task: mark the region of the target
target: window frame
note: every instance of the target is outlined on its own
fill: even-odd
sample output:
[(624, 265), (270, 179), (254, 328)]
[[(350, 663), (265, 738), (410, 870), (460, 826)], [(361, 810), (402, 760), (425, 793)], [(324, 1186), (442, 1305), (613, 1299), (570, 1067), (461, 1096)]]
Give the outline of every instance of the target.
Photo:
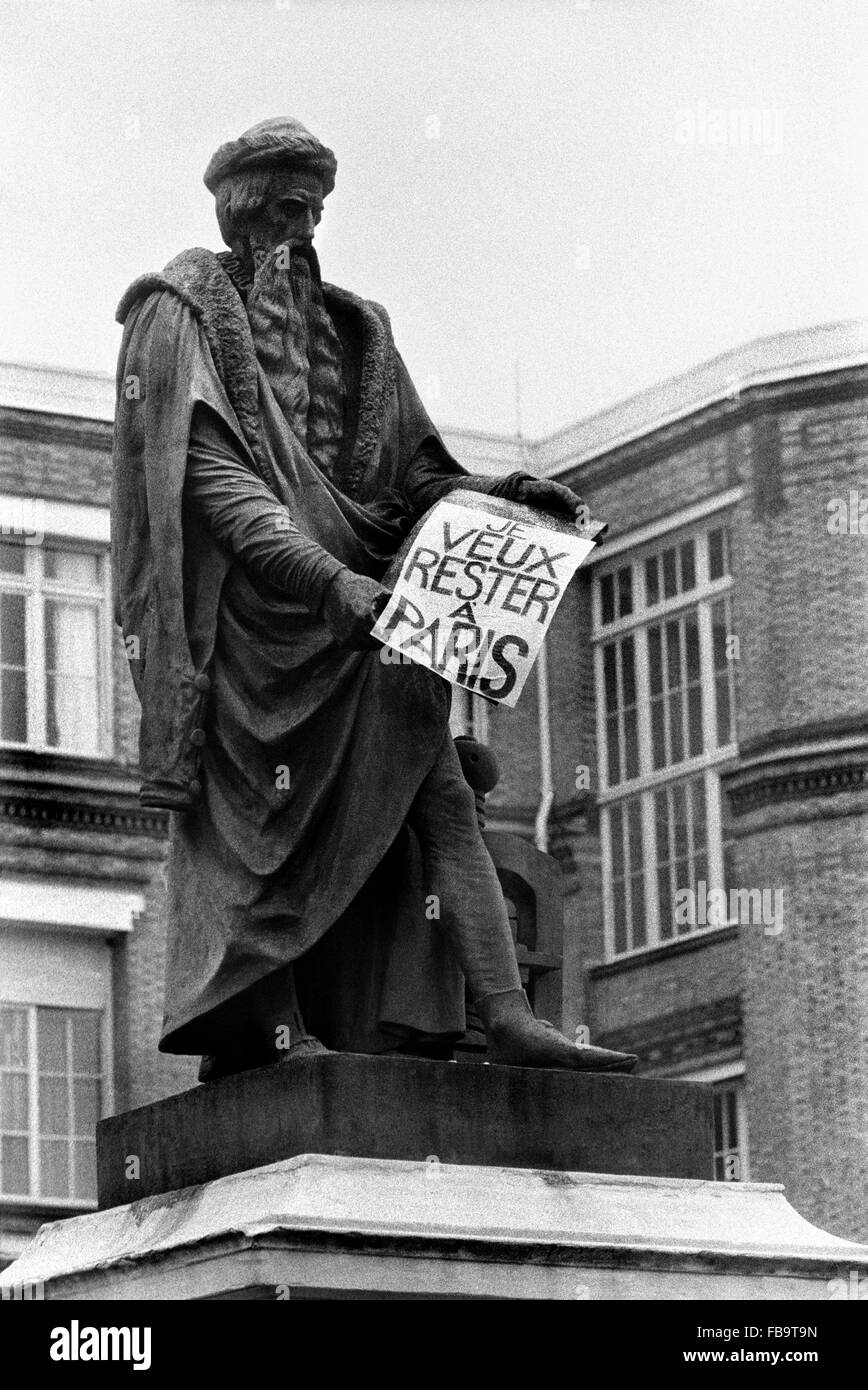
[[(736, 1112), (739, 1144), (735, 1151), (739, 1160), (741, 1172), (738, 1179), (714, 1179), (718, 1181), (729, 1181), (750, 1182), (750, 1142), (747, 1119), (746, 1070), (744, 1062), (740, 1060), (678, 1074), (678, 1079), (711, 1084), (716, 1091), (728, 1083), (736, 1083)], [(714, 1159), (719, 1155), (712, 1136)]]
[[(28, 1098), (28, 1125), (27, 1132), (29, 1167), (28, 1171), (29, 1189), (28, 1193), (7, 1193), (0, 1186), (0, 1205), (55, 1207), (72, 1210), (93, 1210), (97, 1204), (97, 1197), (60, 1196), (42, 1191), (43, 1175), (41, 1145), (43, 1140), (64, 1140), (69, 1150), (77, 1139), (86, 1137), (72, 1134), (56, 1135), (43, 1128), (40, 1095), (40, 1083), (44, 1074), (39, 1069), (38, 1032), (40, 1011), (57, 1010), (67, 1015), (78, 1012), (99, 1015), (100, 1072), (98, 1076), (81, 1077), (70, 1071), (62, 1072), (69, 1093), (74, 1079), (97, 1079), (99, 1088), (99, 1119), (108, 1113), (106, 1106), (107, 1071), (106, 1036), (106, 1009), (72, 1005), (45, 1004), (2, 1000), (0, 1009), (14, 1009), (25, 1013), (27, 1022), (28, 1052), (29, 1065), (26, 1073)], [(96, 1132), (94, 1128), (93, 1141), (94, 1170), (96, 1162)]]
[[(108, 548), (98, 541), (69, 537), (52, 533), (37, 545), (3, 533), (3, 542), (20, 545), (24, 555), (23, 574), (0, 572), (0, 593), (23, 594), (25, 611), (25, 650), (27, 705), (27, 739), (23, 741), (0, 738), (0, 752), (32, 752), (65, 758), (88, 758), (109, 762), (114, 756), (114, 723), (113, 638), (111, 577)], [(47, 603), (53, 599), (73, 599), (96, 611), (98, 721), (96, 749), (87, 750), (47, 743), (48, 677), (46, 668), (45, 625)], [(53, 549), (94, 555), (97, 562), (97, 579), (94, 584), (77, 586), (67, 581), (53, 579), (45, 575), (45, 553)]]
[[(721, 599), (727, 603), (728, 632), (732, 632), (732, 554), (727, 554), (727, 572), (714, 580), (709, 577), (709, 534), (721, 527), (731, 528), (732, 509), (729, 505), (683, 521), (601, 558), (594, 567), (592, 590), (592, 632), (603, 897), (605, 961), (617, 962), (713, 933), (732, 924), (728, 922), (693, 926), (669, 936), (661, 936), (654, 794), (668, 786), (702, 777), (705, 804), (706, 890), (724, 886), (720, 771), (737, 757), (734, 669), (729, 661), (730, 726), (733, 738), (719, 746), (717, 736), (717, 697), (711, 607)], [(697, 614), (703, 750), (711, 749), (656, 769), (653, 765), (648, 630), (690, 612)], [(632, 636), (637, 732), (637, 774), (610, 785), (604, 650), (608, 644)], [(642, 859), (641, 878), (644, 890), (644, 940), (623, 950), (616, 949), (615, 888), (613, 873), (612, 806), (624, 805), (623, 834), (629, 839), (627, 807), (636, 799), (640, 807)], [(646, 560), (671, 548), (679, 549), (689, 539), (693, 540), (694, 587), (648, 605), (646, 589)], [(602, 580), (630, 568), (631, 612), (603, 624)], [(623, 744), (621, 682), (618, 675), (618, 745)], [(619, 649), (615, 667), (621, 672), (624, 648)], [(620, 591), (620, 579), (614, 578), (615, 593)], [(639, 877), (632, 868), (629, 877)]]
[[(0, 1006), (28, 1011), (30, 1069), (28, 1075), (30, 1122), (38, 1113), (38, 1051), (34, 1051), (37, 1010), (43, 1008), (97, 1012), (102, 1016), (99, 1033), (101, 1061), (99, 1119), (113, 1114), (115, 1105), (114, 1010), (114, 937), (104, 928), (67, 927), (64, 923), (34, 924), (4, 918), (0, 922), (0, 953), (5, 946), (12, 953), (0, 958), (4, 969), (0, 981)], [(33, 1190), (25, 1194), (0, 1193), (0, 1215), (4, 1208), (84, 1211), (96, 1209), (96, 1199), (39, 1195)], [(30, 1180), (33, 1189), (34, 1164), (38, 1170), (39, 1159), (34, 1153), (41, 1131), (29, 1129), (30, 1140)], [(59, 953), (51, 969), (46, 969), (46, 949)]]

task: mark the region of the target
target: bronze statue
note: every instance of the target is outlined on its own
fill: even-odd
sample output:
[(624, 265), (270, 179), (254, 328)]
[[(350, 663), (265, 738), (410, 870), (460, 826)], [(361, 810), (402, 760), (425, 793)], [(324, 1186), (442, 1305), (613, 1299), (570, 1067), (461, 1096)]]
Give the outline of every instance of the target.
[(322, 282), (312, 239), (337, 168), (334, 155), (294, 119), (264, 121), (217, 150), (205, 174), (228, 252), (191, 249), (133, 284), (123, 297), (114, 464), (113, 545), (116, 606), (141, 704), (142, 802), (172, 811), (166, 999), (161, 1051), (203, 1054), (202, 1079), (330, 1049), (446, 1056), (465, 1028), (465, 977), (484, 1026), (491, 1061), (517, 1065), (630, 1071), (635, 1057), (572, 1043), (532, 1014), (521, 984), (505, 904), (448, 727), (450, 686), (421, 666), (382, 662), (369, 632), (388, 594), (380, 579), (416, 519), (456, 486), (573, 515), (582, 503), (568, 488), (518, 472), (497, 480), (470, 475), (450, 456), (412, 385), (381, 306)]

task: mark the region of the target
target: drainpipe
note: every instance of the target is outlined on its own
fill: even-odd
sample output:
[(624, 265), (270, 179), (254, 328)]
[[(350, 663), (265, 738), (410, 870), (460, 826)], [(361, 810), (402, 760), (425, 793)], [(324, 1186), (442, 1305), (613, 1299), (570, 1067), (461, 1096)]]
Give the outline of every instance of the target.
[[(548, 850), (548, 827), (550, 813), (554, 798), (552, 770), (550, 712), (547, 652), (547, 643), (544, 638), (536, 662), (539, 724), (540, 772), (540, 799), (535, 819), (535, 830), (534, 835), (536, 847), (544, 853)], [(521, 384), (520, 363), (516, 360), (515, 367), (516, 422), (516, 439), (521, 459), (529, 471), (529, 450), (523, 435), (521, 415)]]
[(543, 639), (537, 661), (537, 679), (540, 763), (540, 799), (535, 820), (535, 845), (541, 852), (548, 852), (548, 833), (549, 817), (554, 798), (554, 788), (552, 774), (552, 754), (547, 649), (547, 639)]

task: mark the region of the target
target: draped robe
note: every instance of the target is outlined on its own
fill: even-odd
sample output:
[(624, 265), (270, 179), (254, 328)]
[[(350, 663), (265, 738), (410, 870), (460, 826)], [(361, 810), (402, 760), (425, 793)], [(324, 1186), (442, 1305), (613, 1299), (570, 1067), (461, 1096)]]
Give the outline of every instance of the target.
[[(296, 529), (353, 572), (381, 578), (410, 525), (445, 492), (458, 485), (508, 495), (509, 480), (474, 479), (447, 453), (386, 333), (372, 331), (371, 305), (325, 286), (346, 362), (345, 448), (334, 481), (317, 467), (285, 419), (248, 344), (244, 368), (256, 377), (256, 432), (229, 393), (227, 359), (246, 347), (216, 331), (187, 280), (179, 284), (154, 276), (131, 288), (121, 308), (125, 329), (119, 365), (113, 503), (116, 612), (126, 637), (140, 633), (145, 648), (132, 670), (143, 704), (142, 765), (158, 771), (153, 786), (170, 786), (192, 738), (199, 757), (190, 805), (171, 817), (165, 1014), (160, 1049), (169, 1052), (211, 1052), (233, 1047), (248, 992), (295, 961), (309, 1023), (329, 1046), (366, 1051), (388, 1050), (399, 1038), (459, 1037), (464, 1027), (463, 981), (452, 954), (427, 910), (417, 843), (404, 822), (448, 729), (450, 690), (439, 676), (419, 666), (384, 663), (377, 652), (339, 648), (324, 621), (296, 596), (230, 556), (190, 507), (184, 489), (194, 416), (199, 425), (196, 447), (214, 469), (239, 477), (238, 506), (286, 509), (286, 544)], [(211, 691), (191, 731), (191, 708), (179, 695), (204, 682)], [(211, 278), (222, 273), (210, 253), (196, 252)]]

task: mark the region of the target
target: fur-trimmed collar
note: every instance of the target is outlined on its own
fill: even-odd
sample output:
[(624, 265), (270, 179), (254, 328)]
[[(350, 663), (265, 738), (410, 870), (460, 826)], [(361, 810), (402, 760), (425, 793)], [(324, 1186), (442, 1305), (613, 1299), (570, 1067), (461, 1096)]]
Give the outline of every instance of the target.
[[(122, 324), (133, 306), (152, 292), (169, 290), (181, 298), (201, 322), (218, 373), (246, 440), (261, 468), (264, 463), (259, 441), (258, 387), (255, 351), (241, 291), (229, 273), (235, 258), (229, 253), (216, 254), (204, 248), (192, 248), (172, 259), (162, 272), (142, 275), (131, 284), (119, 302), (116, 317)], [(357, 428), (346, 476), (341, 479), (340, 488), (350, 496), (364, 495), (373, 477), (385, 411), (394, 385), (395, 354), (389, 318), (383, 307), (336, 286), (323, 284), (324, 301), (356, 315), (360, 324), (362, 351)]]

